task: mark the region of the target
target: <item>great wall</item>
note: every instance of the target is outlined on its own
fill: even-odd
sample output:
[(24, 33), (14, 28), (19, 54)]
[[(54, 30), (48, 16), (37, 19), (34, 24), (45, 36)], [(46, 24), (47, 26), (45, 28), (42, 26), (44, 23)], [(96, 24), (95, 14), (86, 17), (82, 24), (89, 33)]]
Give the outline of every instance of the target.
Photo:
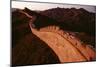
[(35, 29), (33, 25), (34, 25), (34, 21), (36, 20), (36, 16), (32, 16), (27, 13), (23, 11), (19, 11), (23, 14), (25, 14), (29, 19), (30, 17), (29, 25), (31, 30), (33, 34), (40, 38), (42, 40), (55, 52), (59, 59), (61, 63), (68, 62), (73, 62), (88, 61), (95, 60), (96, 56), (95, 50), (89, 45), (86, 44), (81, 42), (79, 39), (72, 35), (68, 32), (66, 32), (62, 30), (57, 26), (49, 26), (39, 29), (40, 30)]

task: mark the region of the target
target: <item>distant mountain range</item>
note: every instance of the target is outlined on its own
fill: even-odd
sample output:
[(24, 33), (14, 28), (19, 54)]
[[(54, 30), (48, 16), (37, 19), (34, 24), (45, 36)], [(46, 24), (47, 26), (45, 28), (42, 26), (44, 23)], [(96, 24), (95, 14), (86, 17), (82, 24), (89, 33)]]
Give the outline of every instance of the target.
[(86, 32), (92, 35), (95, 35), (95, 22), (96, 24), (95, 19), (95, 13), (89, 12), (82, 8), (78, 9), (72, 8), (61, 8), (57, 7), (59, 8), (55, 8), (47, 10), (41, 12), (41, 14), (47, 16), (56, 20), (59, 22), (62, 22), (66, 24), (68, 26), (66, 27), (70, 29), (69, 30), (77, 31), (80, 32), (78, 31), (82, 32)]

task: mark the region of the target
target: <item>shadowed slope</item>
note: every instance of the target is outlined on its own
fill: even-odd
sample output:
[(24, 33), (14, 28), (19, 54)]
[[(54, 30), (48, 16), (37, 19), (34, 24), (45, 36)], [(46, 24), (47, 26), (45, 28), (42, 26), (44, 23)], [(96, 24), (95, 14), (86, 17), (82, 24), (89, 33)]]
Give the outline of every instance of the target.
[(50, 47), (47, 47), (49, 46), (37, 37), (38, 36), (33, 35), (29, 26), (29, 23), (28, 22), (30, 18), (27, 17), (23, 14), (18, 11), (15, 11), (12, 15), (12, 21), (13, 19), (12, 26), (13, 24), (12, 29), (12, 47), (13, 45), (12, 50), (12, 64), (13, 66), (20, 65), (25, 65), (40, 64), (46, 64), (55, 63), (59, 63), (59, 61), (58, 57), (53, 51)]
[(12, 63), (14, 66), (19, 65), (26, 65), (41, 64), (46, 64), (55, 63), (59, 63), (59, 60), (57, 56), (52, 50), (52, 49), (47, 46), (46, 43), (45, 43), (41, 40), (32, 34), (29, 34), (25, 36), (19, 41), (20, 42), (15, 45), (17, 46), (12, 49)]

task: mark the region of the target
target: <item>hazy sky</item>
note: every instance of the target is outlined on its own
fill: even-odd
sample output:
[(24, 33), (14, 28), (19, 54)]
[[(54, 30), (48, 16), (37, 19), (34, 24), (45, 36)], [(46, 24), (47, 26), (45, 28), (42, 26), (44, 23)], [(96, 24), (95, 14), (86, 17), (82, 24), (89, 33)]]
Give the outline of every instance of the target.
[(79, 9), (79, 8), (83, 8), (91, 12), (97, 12), (94, 10), (96, 10), (95, 6), (87, 5), (78, 5), (64, 4), (54, 4), (48, 3), (44, 3), (30, 2), (24, 2), (16, 1), (12, 1), (12, 8), (17, 8), (24, 9), (24, 7), (26, 7), (32, 10), (47, 10), (47, 9), (59, 7), (64, 8), (74, 8), (72, 7)]

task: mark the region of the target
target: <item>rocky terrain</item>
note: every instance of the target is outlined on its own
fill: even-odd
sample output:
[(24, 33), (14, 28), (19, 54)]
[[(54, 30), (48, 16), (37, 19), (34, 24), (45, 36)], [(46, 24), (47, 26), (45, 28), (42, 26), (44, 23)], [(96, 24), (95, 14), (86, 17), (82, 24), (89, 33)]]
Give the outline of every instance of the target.
[(73, 8), (69, 9), (61, 8), (56, 8), (43, 11), (37, 13), (37, 12), (29, 10), (28, 8), (23, 9), (25, 10), (21, 10), (19, 9), (17, 10), (12, 12), (12, 64), (13, 66), (18, 65), (23, 65), (42, 64), (46, 64), (59, 63), (72, 62), (91, 61), (96, 60), (95, 43), (95, 13), (91, 13), (83, 9), (77, 9)]

